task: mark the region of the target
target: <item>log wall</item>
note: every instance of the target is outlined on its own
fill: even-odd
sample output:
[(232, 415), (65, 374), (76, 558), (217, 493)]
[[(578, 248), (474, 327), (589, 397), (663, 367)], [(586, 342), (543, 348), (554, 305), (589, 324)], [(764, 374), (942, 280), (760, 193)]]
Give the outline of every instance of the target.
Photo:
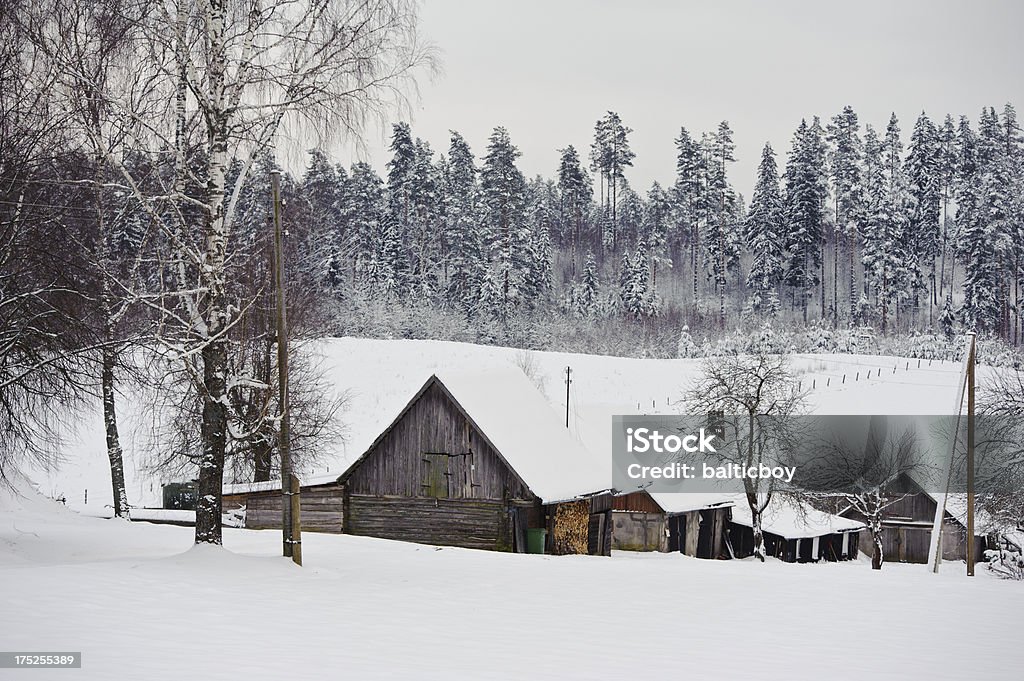
[[(300, 498), (301, 510), (301, 531), (339, 533), (343, 532), (343, 502), (342, 487), (337, 485), (303, 488)], [(249, 493), (246, 505), (246, 517), (245, 528), (250, 529), (281, 529), (281, 492)]]
[(350, 494), (347, 501), (345, 533), (427, 544), (507, 551), (513, 547), (509, 510), (505, 503), (497, 500), (441, 499), (360, 495)]

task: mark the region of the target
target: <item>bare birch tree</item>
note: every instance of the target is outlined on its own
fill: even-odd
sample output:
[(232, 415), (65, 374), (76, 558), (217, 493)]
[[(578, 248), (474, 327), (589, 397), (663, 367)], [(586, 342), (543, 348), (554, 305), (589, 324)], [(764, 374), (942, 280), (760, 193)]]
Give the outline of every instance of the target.
[[(402, 0), (108, 0), (94, 4), (129, 20), (124, 23), (128, 49), (121, 53), (116, 76), (98, 84), (86, 67), (63, 58), (60, 69), (94, 86), (95, 94), (69, 91), (69, 96), (102, 98), (108, 125), (126, 134), (117, 147), (106, 134), (88, 138), (113, 175), (102, 184), (129, 192), (141, 203), (160, 237), (159, 291), (138, 297), (150, 310), (156, 327), (155, 340), (161, 352), (176, 357), (195, 384), (201, 403), (196, 543), (221, 543), (221, 491), (229, 429), (242, 426), (233, 411), (231, 389), (254, 382), (250, 376), (232, 374), (230, 333), (254, 300), (243, 296), (230, 276), (234, 254), (231, 237), (239, 198), (257, 156), (276, 145), (283, 134), (320, 138), (359, 135), (370, 121), (381, 119), (391, 106), (403, 104), (418, 72), (434, 67), (434, 52), (419, 39), (415, 3)], [(125, 163), (124, 149), (148, 153), (154, 172), (143, 178)], [(42, 36), (59, 35), (58, 22), (52, 20), (35, 33)]]

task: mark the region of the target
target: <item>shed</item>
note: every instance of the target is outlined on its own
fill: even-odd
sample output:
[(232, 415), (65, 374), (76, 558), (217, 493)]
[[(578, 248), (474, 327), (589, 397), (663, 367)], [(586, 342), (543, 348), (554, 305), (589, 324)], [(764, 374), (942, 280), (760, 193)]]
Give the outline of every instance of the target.
[(613, 501), (613, 548), (621, 550), (676, 552), (699, 558), (717, 558), (727, 556), (725, 541), (730, 509), (734, 504), (733, 500), (721, 494), (693, 493), (650, 493), (644, 489), (632, 492), (616, 495)]
[[(901, 497), (883, 511), (881, 542), (884, 560), (889, 562), (928, 563), (933, 524), (937, 506), (942, 497), (927, 491), (908, 474), (902, 474), (886, 492), (894, 497)], [(942, 560), (967, 560), (966, 494), (950, 494), (945, 496), (946, 506), (942, 530)], [(979, 511), (976, 517), (975, 560), (982, 561), (986, 545), (984, 530), (989, 520)], [(862, 550), (869, 555), (873, 554), (874, 546), (870, 531), (864, 529), (861, 539)], [(862, 516), (853, 509), (846, 509), (840, 515), (862, 521)]]
[[(820, 511), (803, 502), (772, 499), (762, 517), (762, 529), (766, 554), (786, 562), (817, 562), (822, 560), (831, 562), (855, 559), (858, 553), (859, 533), (865, 527), (862, 522)], [(753, 556), (753, 531), (750, 510), (743, 495), (738, 495), (729, 526), (728, 536), (733, 555), (738, 558)]]

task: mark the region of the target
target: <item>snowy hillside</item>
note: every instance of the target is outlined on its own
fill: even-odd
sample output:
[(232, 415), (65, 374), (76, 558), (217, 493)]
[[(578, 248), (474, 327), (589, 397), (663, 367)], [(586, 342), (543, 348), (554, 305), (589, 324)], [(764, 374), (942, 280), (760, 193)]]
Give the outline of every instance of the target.
[[(541, 390), (559, 419), (565, 418), (565, 367), (572, 367), (572, 381), (569, 387), (570, 429), (585, 443), (609, 428), (600, 419), (614, 413), (672, 413), (685, 388), (699, 375), (701, 359), (638, 359), (522, 350), (451, 342), (343, 338), (322, 341), (313, 346), (337, 392), (349, 392), (348, 408), (343, 416), (348, 438), (327, 455), (318, 467), (301, 472), (306, 480), (336, 476), (375, 439), (432, 373), (442, 371), (471, 372), (499, 366), (522, 368)], [(859, 355), (799, 355), (793, 365), (801, 375), (811, 409), (820, 414), (871, 413), (908, 414), (948, 414), (953, 409), (960, 370), (958, 363)], [(72, 507), (83, 508), (84, 490), (89, 489), (88, 511), (98, 513), (111, 501), (108, 467), (99, 411), (79, 416), (77, 430), (69, 436), (68, 462), (56, 475), (35, 474), (43, 492), (55, 496), (65, 495)], [(127, 394), (119, 400), (128, 455), (126, 466), (128, 495), (132, 505), (159, 505), (160, 480), (137, 471), (148, 446), (146, 423), (139, 417), (138, 400)]]

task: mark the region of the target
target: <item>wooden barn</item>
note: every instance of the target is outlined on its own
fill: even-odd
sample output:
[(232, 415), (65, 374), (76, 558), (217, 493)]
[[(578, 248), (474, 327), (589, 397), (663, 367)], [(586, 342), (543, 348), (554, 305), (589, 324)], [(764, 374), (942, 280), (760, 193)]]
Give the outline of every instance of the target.
[(612, 547), (619, 550), (678, 552), (695, 557), (710, 559), (728, 557), (725, 540), (733, 500), (717, 494), (689, 493), (650, 493), (644, 490), (615, 495), (612, 504), (612, 522), (613, 526)]
[[(393, 421), (346, 471), (333, 480), (318, 480), (302, 488), (302, 529), (353, 534), (430, 544), (505, 551), (525, 552), (543, 539), (544, 552), (559, 554), (585, 553), (610, 556), (612, 496), (606, 482), (608, 471), (571, 436), (548, 403), (520, 370), (510, 369), (473, 374), (451, 373), (430, 376)], [(225, 502), (246, 505), (246, 528), (280, 527), (280, 495), (271, 491), (231, 488)]]
[[(802, 563), (824, 561), (833, 562), (856, 559), (859, 547), (859, 533), (865, 525), (858, 521), (823, 512), (808, 505), (785, 501), (772, 501), (761, 518), (766, 554), (786, 562)], [(753, 556), (753, 532), (750, 512), (743, 495), (738, 495), (728, 532), (729, 543), (734, 556), (738, 558)]]
[[(882, 540), (883, 560), (889, 562), (928, 563), (933, 523), (939, 497), (927, 492), (908, 475), (903, 474), (887, 492), (892, 495), (903, 497), (884, 510), (882, 525)], [(947, 496), (941, 540), (943, 560), (967, 560), (966, 499), (964, 494), (951, 494)], [(986, 545), (985, 538), (979, 530), (986, 525), (980, 512), (976, 522), (975, 561), (982, 561)], [(860, 549), (870, 556), (875, 551), (870, 531), (864, 530), (861, 537)], [(845, 517), (863, 521), (862, 516), (851, 508), (840, 513)]]

